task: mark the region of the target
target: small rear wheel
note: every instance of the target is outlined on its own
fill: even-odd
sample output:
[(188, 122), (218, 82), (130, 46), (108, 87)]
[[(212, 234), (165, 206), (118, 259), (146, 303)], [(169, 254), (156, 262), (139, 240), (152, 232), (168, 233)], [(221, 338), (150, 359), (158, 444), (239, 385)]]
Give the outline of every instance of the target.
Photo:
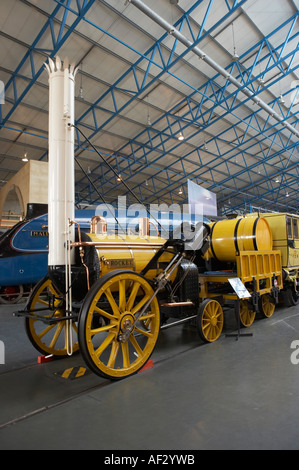
[(0, 303), (7, 304), (14, 304), (18, 302), (23, 297), (24, 291), (23, 285), (19, 285), (15, 286), (6, 286), (0, 287)]
[(241, 299), (239, 303), (239, 313), (241, 326), (246, 327), (250, 327), (253, 323), (255, 319), (256, 315), (256, 313), (248, 300)]
[(259, 311), (262, 317), (266, 318), (270, 318), (273, 314), (276, 306), (275, 303), (270, 295), (271, 294), (263, 294), (259, 300)]
[(223, 330), (224, 320), (224, 316), (222, 307), (218, 301), (214, 300), (207, 299), (200, 304), (200, 305), (197, 317), (197, 326), (200, 337), (206, 342), (210, 343), (216, 341), (220, 336)]
[(294, 306), (298, 304), (299, 300), (299, 295), (298, 291), (295, 291), (294, 287), (290, 287), (285, 291), (284, 292), (284, 299), (287, 306)]

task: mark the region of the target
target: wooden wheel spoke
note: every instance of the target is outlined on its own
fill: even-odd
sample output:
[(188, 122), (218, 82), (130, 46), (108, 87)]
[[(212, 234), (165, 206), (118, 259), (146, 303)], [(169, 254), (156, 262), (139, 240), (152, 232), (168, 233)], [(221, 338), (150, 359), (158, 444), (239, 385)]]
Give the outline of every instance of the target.
[(107, 365), (107, 367), (112, 368), (114, 368), (115, 363), (118, 353), (120, 345), (120, 343), (116, 341), (115, 340), (112, 344), (112, 348), (111, 351)]
[(139, 320), (140, 322), (143, 321), (150, 319), (155, 317), (155, 314), (153, 313), (150, 313), (146, 314), (140, 317)]
[(49, 346), (52, 348), (54, 348), (62, 331), (64, 327), (65, 322), (59, 322), (52, 340)]
[(209, 342), (213, 342), (218, 339), (222, 332), (224, 322), (223, 311), (221, 306), (218, 301), (212, 300), (205, 300), (200, 306), (198, 316), (198, 322), (197, 322), (199, 334), (203, 340)]
[[(49, 278), (45, 276), (37, 285), (33, 290), (28, 300), (27, 308), (31, 315), (25, 322), (27, 334), (34, 347), (43, 354), (47, 355), (51, 354), (60, 357), (68, 355), (67, 341), (68, 331), (66, 327), (66, 321), (59, 321), (60, 317), (64, 317), (66, 314), (62, 299), (59, 293), (53, 285)], [(74, 339), (73, 344), (73, 353), (79, 349), (78, 341), (74, 338), (78, 335), (78, 329), (76, 323), (72, 321), (72, 326), (70, 332)], [(53, 296), (50, 303), (49, 298)], [(64, 329), (64, 335), (62, 335)]]
[(132, 289), (127, 302), (126, 309), (127, 311), (131, 311), (132, 308), (134, 304), (138, 291), (140, 287), (140, 283), (138, 282), (134, 282)]
[(111, 307), (114, 314), (115, 315), (118, 317), (120, 316), (120, 311), (118, 305), (117, 305), (115, 300), (111, 292), (110, 288), (108, 288), (105, 290), (105, 294), (108, 301)]
[(137, 327), (136, 326), (134, 331), (136, 331), (148, 337), (149, 338), (151, 338), (153, 335), (154, 334), (149, 331), (144, 330)]
[(211, 323), (206, 321), (203, 323), (203, 330), (210, 329), (211, 329)]
[(111, 330), (111, 329), (115, 328), (116, 324), (112, 324), (107, 325), (94, 329), (91, 330), (90, 333), (93, 336), (100, 333)]
[(99, 358), (103, 352), (110, 344), (115, 338), (115, 336), (114, 334), (110, 332), (107, 336), (106, 338), (95, 352), (95, 355)]
[(119, 317), (119, 313), (118, 315), (113, 315), (96, 306), (94, 307), (94, 311), (98, 313), (106, 318), (110, 320), (114, 320), (118, 318)]
[(151, 296), (148, 294), (146, 295), (144, 295), (144, 296), (139, 302), (131, 311), (131, 312), (134, 316), (146, 303), (147, 302), (150, 300)]
[(120, 312), (124, 312), (126, 307), (126, 283), (125, 279), (121, 279), (120, 281), (119, 279), (119, 310)]
[(142, 350), (139, 345), (136, 339), (132, 334), (130, 337), (130, 340), (138, 355), (139, 356), (141, 356), (143, 351)]
[(38, 303), (44, 305), (48, 307), (49, 303), (48, 302), (44, 300), (39, 297), (36, 301), (36, 303)]
[[(52, 324), (52, 325), (47, 326), (44, 330), (37, 335), (39, 339), (41, 339), (50, 331), (56, 326), (56, 324)], [(35, 319), (34, 321), (36, 321)]]
[(129, 355), (129, 351), (128, 342), (124, 342), (126, 343), (121, 343), (122, 352), (123, 360), (123, 367), (125, 368), (129, 368), (130, 364)]

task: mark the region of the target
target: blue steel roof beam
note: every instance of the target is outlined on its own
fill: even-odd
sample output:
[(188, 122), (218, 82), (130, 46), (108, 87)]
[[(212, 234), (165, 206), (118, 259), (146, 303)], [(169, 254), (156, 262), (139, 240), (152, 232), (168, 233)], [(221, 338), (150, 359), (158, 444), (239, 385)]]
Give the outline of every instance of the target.
[[(282, 119), (279, 114), (273, 112), (264, 101), (257, 97), (255, 95), (249, 88), (243, 86), (235, 77), (230, 74), (221, 66), (217, 63), (197, 46), (193, 46), (190, 40), (182, 34), (154, 11), (152, 10), (140, 0), (127, 0), (134, 5), (147, 16), (153, 20), (157, 24), (167, 31), (171, 31), (171, 34), (183, 44), (187, 49), (191, 47), (192, 51), (206, 63), (219, 73), (223, 77), (224, 77), (237, 88), (242, 90), (243, 93), (255, 103), (257, 103), (263, 110), (272, 115), (273, 118), (281, 123)], [(289, 131), (298, 137), (299, 135), (299, 131), (295, 130), (287, 121), (285, 124)]]
[[(223, 21), (229, 17), (231, 13), (232, 13), (242, 5), (247, 0), (239, 0), (238, 2), (234, 2), (233, 7), (229, 9), (229, 12), (215, 24), (204, 34), (198, 35), (198, 41), (202, 39), (221, 23)], [(144, 57), (147, 54), (153, 50), (157, 43), (150, 48), (148, 52), (143, 55), (131, 68), (137, 66)], [(127, 71), (110, 89), (116, 88), (117, 84), (125, 77), (126, 77), (129, 72)], [(109, 92), (109, 90), (105, 93), (95, 102), (93, 106), (95, 107), (100, 100), (104, 99)], [(103, 124), (88, 138), (90, 138), (106, 125), (111, 118)], [(189, 11), (193, 11), (200, 2), (196, 2)], [(212, 3), (211, 1), (205, 15), (205, 22), (207, 19), (207, 14), (209, 10)], [(159, 41), (160, 43), (167, 35), (165, 33)], [(171, 63), (171, 67), (178, 61), (177, 57), (176, 60)], [(181, 58), (189, 51), (187, 50), (179, 57)], [(78, 124), (80, 121), (83, 117), (83, 114), (77, 121)], [(176, 26), (179, 22), (184, 20), (184, 17), (176, 23)], [(115, 117), (118, 113), (114, 113)], [(122, 107), (118, 110), (121, 111)], [(129, 100), (130, 103), (133, 100)], [(168, 63), (168, 67), (170, 66)], [(125, 106), (128, 104), (127, 102)], [(188, 12), (184, 15), (186, 15)]]
[[(271, 148), (274, 142), (275, 143), (275, 137), (278, 135), (277, 132), (274, 132), (274, 140), (273, 138), (272, 143), (268, 149), (268, 155), (263, 154), (263, 158), (262, 156), (264, 162), (269, 162), (274, 158), (270, 153)], [(256, 136), (254, 136), (249, 139), (245, 143), (251, 142), (253, 140), (255, 141), (249, 147), (242, 151), (246, 151), (246, 154), (249, 151), (250, 147), (255, 147), (257, 143), (256, 144), (255, 140)], [(281, 152), (285, 152), (287, 154), (289, 153), (288, 144), (285, 144), (285, 146), (281, 146)], [(250, 169), (254, 169), (260, 165), (261, 161), (257, 161), (256, 163), (250, 166)], [(216, 164), (213, 168), (214, 170), (217, 165), (218, 165), (217, 158), (217, 156), (214, 160)], [(219, 136), (214, 137), (216, 138), (211, 139), (211, 141), (215, 139), (219, 138)], [(288, 162), (292, 156), (292, 153), (289, 157)], [(271, 140), (272, 136), (272, 135), (268, 136)], [(299, 144), (295, 143), (294, 145), (296, 146)], [(247, 170), (246, 169), (242, 172), (246, 172)], [(296, 121), (295, 126), (298, 125)], [(229, 158), (232, 160), (233, 156)], [(259, 143), (261, 146), (261, 141)], [(222, 157), (224, 156), (223, 154)]]
[[(201, 176), (202, 176), (202, 182), (204, 182), (204, 178), (203, 180), (204, 174), (202, 175), (196, 175), (196, 177)], [(269, 155), (271, 156), (267, 159), (272, 159), (276, 156), (274, 155), (275, 156), (271, 155)], [(176, 184), (182, 184), (182, 182), (180, 181)], [(207, 172), (210, 172), (210, 169), (207, 169)], [(158, 172), (161, 172), (161, 169), (159, 169)], [(169, 169), (171, 166), (171, 165), (167, 168)], [(149, 165), (152, 167), (153, 167), (153, 165)], [(214, 160), (217, 160), (217, 156), (216, 159)], [(182, 181), (184, 178), (183, 176)], [(138, 187), (138, 186), (139, 185), (135, 186)], [(230, 179), (229, 177), (228, 180)]]
[[(215, 161), (219, 162), (217, 161), (219, 161), (218, 157), (220, 156), (216, 156)], [(255, 139), (256, 137), (255, 135), (253, 138), (252, 136), (250, 140)], [(208, 168), (207, 171), (208, 173), (210, 170), (210, 168)], [(270, 139), (271, 139), (271, 136), (266, 136)], [(218, 137), (213, 138), (215, 139), (210, 139), (213, 140), (214, 140)], [(261, 163), (259, 162), (256, 164), (258, 165)], [(230, 150), (233, 151), (234, 151), (234, 149)], [(234, 158), (234, 156), (230, 157), (233, 158)], [(177, 162), (172, 163), (174, 164)], [(224, 132), (226, 132), (225, 130)], [(254, 143), (253, 145), (255, 145)], [(191, 152), (192, 154), (192, 151)]]
[[(142, 56), (140, 58), (129, 70), (129, 71), (135, 68), (146, 55), (147, 54), (151, 52), (153, 55), (155, 52), (156, 47), (158, 46), (161, 41), (167, 37), (167, 34), (164, 34), (145, 54), (145, 55), (141, 55), (141, 53), (137, 53)], [(194, 4), (183, 16), (176, 24), (176, 25), (183, 24), (184, 21), (187, 14), (189, 14), (200, 4), (202, 0), (200, 0)], [(93, 112), (93, 116), (95, 116), (94, 112), (94, 108), (98, 106), (97, 104), (100, 100), (104, 99), (109, 92), (109, 89), (108, 91), (104, 93), (105, 94), (101, 96), (97, 102), (93, 104), (91, 108)], [(120, 89), (115, 87), (123, 78), (127, 76), (128, 72), (126, 72), (121, 78), (117, 80), (116, 84), (114, 84), (111, 88), (110, 86), (110, 93), (113, 88), (114, 88), (118, 90)], [(98, 127), (97, 130), (98, 131), (107, 124), (107, 120), (102, 126)], [(201, 39), (207, 35), (209, 33), (207, 33), (202, 36), (198, 35), (198, 40)], [(206, 21), (207, 17), (207, 12), (208, 12), (210, 8), (209, 7), (206, 13), (204, 22)], [(150, 65), (152, 61), (153, 56), (152, 55), (148, 65)], [(79, 123), (82, 118), (82, 116), (78, 119), (77, 123)], [(246, 0), (242, 0), (239, 4), (243, 4)], [(113, 117), (118, 115), (118, 113), (114, 112)], [(174, 51), (174, 47), (173, 46), (172, 56)], [(217, 26), (218, 25), (214, 25), (212, 29)], [(117, 38), (113, 36), (114, 39), (118, 40)], [(100, 28), (96, 26), (104, 32), (106, 32)], [(129, 102), (133, 101), (130, 98)], [(227, 15), (222, 19), (224, 20), (226, 16), (229, 16)], [(108, 33), (106, 34), (109, 34), (112, 38), (112, 35)], [(129, 48), (131, 46), (125, 45)], [(153, 82), (156, 80), (154, 79), (151, 81)], [(168, 65), (170, 66), (169, 62), (168, 60)], [(124, 44), (121, 40), (120, 42)], [(172, 66), (175, 62), (171, 64)], [(93, 135), (96, 133), (94, 131)], [(125, 106), (128, 104), (127, 102)], [(128, 92), (128, 90), (125, 91)], [(87, 112), (89, 111), (88, 109)], [(95, 123), (96, 125), (96, 120)]]
[[(286, 169), (282, 168), (280, 170), (265, 178), (262, 177), (261, 179), (247, 186), (242, 187), (238, 186), (238, 190), (243, 193), (246, 192), (248, 195), (248, 199), (250, 196), (250, 191), (254, 191), (254, 194), (259, 196), (261, 200), (264, 198), (261, 188), (265, 185), (267, 186), (267, 190), (266, 195), (270, 194), (274, 195), (277, 191), (278, 188), (274, 185), (273, 178), (279, 176), (284, 175)], [(299, 180), (298, 175), (294, 175), (294, 171), (296, 171), (298, 164), (294, 162), (288, 169), (288, 175), (289, 171), (293, 170), (293, 175), (291, 176), (296, 183), (298, 188)], [(219, 200), (219, 202), (224, 201), (230, 196), (225, 196)], [(208, 188), (211, 189), (213, 188)]]
[[(254, 113), (250, 116), (250, 120), (252, 120), (253, 117), (256, 117), (256, 113)], [(257, 121), (257, 123), (259, 132), (260, 132), (262, 128), (260, 126)], [(266, 125), (264, 125), (264, 129), (262, 130), (266, 130), (269, 131), (270, 127), (269, 127), (266, 129)], [(247, 132), (247, 130), (244, 134), (243, 138), (243, 140), (245, 136)], [(250, 122), (249, 120), (248, 128), (250, 128)], [(273, 103), (274, 106), (275, 102), (277, 102), (278, 98)], [(267, 137), (269, 139), (271, 138), (268, 134)], [(274, 124), (276, 125), (271, 127), (274, 127), (278, 124)], [(224, 117), (220, 117), (219, 119), (223, 118)], [(226, 131), (228, 130), (224, 131), (224, 132), (228, 132)], [(212, 122), (215, 123), (215, 121)]]
[[(160, 200), (160, 198), (158, 194), (161, 190), (158, 192), (156, 190), (155, 195), (155, 201), (158, 200)], [(177, 182), (176, 180), (176, 182), (172, 184), (173, 187), (176, 183), (176, 185), (178, 188), (181, 184), (181, 182)], [(171, 189), (168, 182), (167, 188), (164, 190), (168, 192), (171, 191)], [(232, 190), (232, 188), (227, 188), (225, 189), (229, 189), (230, 193)], [(199, 180), (199, 183), (201, 183), (203, 182)], [(173, 201), (173, 198), (170, 199)], [(298, 169), (297, 167), (297, 171), (298, 173)], [(165, 200), (161, 202), (165, 202)], [(153, 182), (154, 184), (154, 179)], [(172, 194), (171, 195), (172, 197)]]
[[(265, 164), (266, 162), (272, 160), (274, 159), (282, 153), (291, 151), (292, 147), (293, 149), (297, 148), (297, 144), (295, 143), (289, 148), (291, 149), (286, 148), (282, 149), (275, 153), (271, 155), (270, 155), (268, 150), (268, 156), (264, 156), (263, 164), (266, 169)], [(230, 176), (220, 182), (214, 186), (213, 185), (209, 186), (209, 189), (214, 189), (218, 188), (224, 184), (225, 184), (235, 177), (236, 175), (232, 176)], [(214, 169), (212, 168), (208, 168), (199, 174), (193, 175), (191, 175), (197, 178), (200, 178), (203, 183), (205, 180), (205, 173), (210, 173)], [(251, 170), (257, 166), (258, 166), (262, 163), (260, 161), (258, 164), (254, 164), (247, 168), (247, 170), (240, 171), (237, 175), (238, 176), (243, 173), (247, 171), (248, 169)], [(180, 176), (182, 177), (180, 179), (176, 181), (177, 185), (180, 185), (185, 178), (185, 177)], [(165, 168), (165, 169), (169, 170), (171, 168), (172, 164)], [(277, 171), (280, 172), (282, 168), (278, 168)], [(218, 161), (218, 156), (216, 156), (215, 161)], [(288, 167), (286, 171), (289, 171)], [(163, 191), (163, 187), (161, 191)], [(233, 158), (235, 157), (230, 157)]]
[[(49, 31), (51, 32), (53, 48), (52, 50), (45, 50), (49, 53), (49, 57), (53, 58), (68, 38), (79, 23), (91, 8), (95, 1), (96, 0), (84, 0), (83, 5), (79, 12), (74, 11), (76, 17), (71, 26), (63, 34), (66, 24), (68, 7), (72, 0), (61, 0), (52, 13), (46, 22), (33, 42), (30, 48), (24, 56), (6, 85), (5, 90), (7, 92), (12, 85), (14, 92), (15, 103), (4, 117), (1, 109), (1, 116), (0, 129), (5, 124), (31, 88), (44, 70), (44, 66), (39, 67), (36, 71), (33, 53), (36, 50), (42, 50), (37, 46), (42, 39)], [(30, 82), (22, 92), (18, 94), (16, 79), (20, 70), (29, 60), (32, 76)], [(63, 19), (59, 31), (58, 36), (56, 39), (53, 26), (53, 22), (62, 8), (65, 8)]]
[[(147, 166), (153, 167), (152, 163), (149, 165)], [(132, 142), (130, 142), (130, 143), (132, 147)], [(136, 158), (135, 156), (135, 160), (136, 162)], [(161, 171), (160, 169), (159, 171)]]
[[(258, 167), (262, 164), (264, 168), (266, 177), (272, 178), (272, 175), (268, 175), (265, 164), (271, 165), (271, 169), (276, 167), (278, 172), (280, 172), (281, 168), (275, 165), (271, 164), (271, 160), (274, 160), (278, 156), (282, 155), (285, 151), (289, 152), (293, 149), (297, 149), (297, 144), (294, 142), (290, 148), (283, 149), (273, 154), (268, 153), (268, 155), (261, 161), (259, 163), (250, 165), (247, 169), (243, 169), (236, 173), (237, 174), (227, 176), (226, 178), (221, 181), (221, 184), (225, 184), (229, 182), (233, 179), (239, 177), (246, 172), (254, 170), (258, 173)], [(284, 167), (285, 171), (290, 172), (291, 170), (289, 167), (289, 160)], [(217, 189), (217, 184), (215, 187), (211, 186), (209, 188), (210, 190)], [(205, 174), (205, 171), (199, 175), (203, 178)], [(297, 163), (295, 161), (295, 166)]]
[[(251, 205), (257, 202), (261, 207), (261, 204), (264, 208), (267, 204), (267, 209), (275, 210), (286, 211), (286, 200), (288, 205), (294, 212), (298, 211), (298, 179), (289, 182), (285, 185), (281, 186), (282, 191), (283, 189), (283, 194), (279, 194), (277, 189), (274, 193), (272, 190), (270, 190), (263, 193), (259, 192), (255, 192), (254, 194), (248, 194), (245, 196), (243, 192), (241, 202), (232, 204), (232, 202), (230, 206), (230, 210), (244, 210), (247, 205)], [(226, 198), (227, 201), (234, 199), (238, 200), (239, 194), (234, 194), (232, 193), (229, 198)], [(279, 195), (275, 200), (267, 198), (275, 193)], [(219, 200), (218, 205), (225, 204), (226, 200)], [(293, 189), (289, 189), (294, 185), (296, 187)], [(285, 196), (288, 190), (289, 196)], [(229, 212), (229, 210), (226, 210), (225, 213)]]
[[(98, 25), (89, 20), (85, 20), (89, 24), (115, 40), (129, 49), (134, 51), (139, 57), (139, 58), (112, 86), (95, 101), (92, 106), (83, 113), (77, 120), (77, 124), (81, 122), (91, 111), (94, 108), (110, 94), (115, 90), (120, 91), (124, 91), (132, 94), (132, 96), (125, 105), (119, 106), (117, 112), (115, 108), (113, 115), (102, 125), (94, 130), (96, 131), (93, 135), (97, 132), (112, 119), (117, 115), (142, 92), (148, 88), (149, 84), (145, 84), (144, 78), (141, 85), (140, 85), (137, 79), (136, 70), (143, 60), (148, 61), (147, 69), (145, 75), (146, 77), (148, 75), (150, 67), (154, 65), (163, 71), (159, 75), (160, 78), (166, 71), (166, 69), (178, 61), (177, 57), (172, 64), (165, 66), (165, 62), (162, 55), (162, 66), (158, 61), (154, 61), (155, 54), (156, 55), (161, 58), (161, 52), (160, 45), (167, 36), (167, 32), (161, 37), (143, 54), (123, 41), (102, 28)], [(128, 89), (124, 89), (119, 86), (121, 82), (125, 80), (131, 74), (133, 75), (136, 86), (136, 88), (130, 90)], [(188, 15), (204, 1), (202, 0), (198, 0), (175, 24), (180, 27), (184, 22), (187, 15)], [(150, 83), (154, 82), (157, 78), (156, 76)]]
[[(231, 193), (231, 196), (223, 206), (220, 203), (218, 207), (227, 208), (222, 212), (225, 214), (232, 212), (246, 212), (246, 208), (253, 205), (259, 205), (259, 207), (263, 207), (265, 211), (271, 210), (283, 212), (298, 212), (298, 207), (296, 195), (296, 191), (298, 194), (298, 189), (291, 192), (287, 189), (283, 189), (280, 199), (275, 200), (271, 199), (271, 195), (264, 195), (263, 198), (255, 194), (250, 198), (242, 194), (235, 194)], [(288, 190), (289, 196), (285, 196)], [(292, 197), (292, 192), (293, 194), (296, 197)]]
[[(279, 168), (278, 170), (270, 175), (269, 174), (267, 178), (263, 178), (259, 181), (241, 188), (239, 189), (243, 192), (246, 192), (253, 189), (257, 189), (261, 186), (260, 185), (266, 182), (269, 180), (271, 184), (271, 188), (268, 192), (276, 192), (272, 180), (283, 175), (287, 174), (294, 178), (294, 181), (297, 181), (297, 184), (299, 184), (299, 173), (298, 169), (299, 169), (297, 161), (286, 167)], [(292, 148), (296, 149), (296, 145), (294, 143)], [(298, 173), (294, 177), (294, 171)], [(221, 199), (220, 202), (222, 202)]]
[[(142, 84), (139, 83), (139, 90), (131, 90), (133, 96), (128, 102), (118, 108), (118, 112), (114, 112), (112, 116), (99, 127), (95, 129), (95, 132), (88, 138), (92, 137), (106, 125), (137, 97), (172, 67), (190, 51), (187, 48), (183, 53), (178, 56), (174, 56), (174, 52), (172, 50), (173, 61), (167, 63), (165, 67), (161, 66), (161, 64), (153, 62), (151, 55), (160, 51), (159, 47), (162, 42), (167, 36), (165, 33), (148, 51), (143, 54), (136, 50), (134, 50), (140, 57), (108, 90), (97, 100), (95, 102), (93, 106), (89, 109), (77, 120), (77, 124), (81, 122), (88, 113), (91, 112), (92, 107), (97, 105), (110, 94), (112, 90), (120, 90), (119, 86), (122, 81), (127, 78), (130, 73), (135, 73), (135, 70), (143, 60), (147, 60), (149, 64), (158, 66), (162, 71), (153, 79), (149, 82), (145, 84), (144, 79)], [(234, 3), (233, 7), (229, 7), (227, 14), (207, 31), (199, 37), (198, 36), (193, 46), (197, 44), (215, 28), (226, 19), (243, 4), (248, 0), (240, 0)], [(185, 21), (189, 14), (203, 2), (200, 0), (193, 4), (193, 6), (184, 14), (182, 18), (175, 23), (175, 26), (181, 26)], [(89, 23), (112, 37), (112, 35), (98, 26), (91, 22)], [(113, 38), (131, 49), (132, 48), (117, 38), (113, 36)], [(210, 0), (207, 10), (207, 12), (210, 11), (210, 6), (214, 0)], [(206, 13), (205, 17), (205, 21), (207, 21), (208, 16)]]
[[(212, 112), (210, 111), (207, 112), (210, 114), (211, 117)], [(283, 60), (285, 60), (285, 57), (282, 57), (284, 58), (280, 58)], [(223, 118), (223, 116), (220, 116), (219, 119)], [(219, 105), (217, 103), (216, 102), (215, 106)], [(240, 103), (239, 106), (240, 106), (244, 103)], [(216, 121), (213, 121), (213, 125), (214, 123)], [(143, 133), (143, 132), (139, 134), (139, 135)], [(182, 100), (181, 104), (183, 102)], [(119, 149), (122, 150), (122, 149), (123, 148)], [(152, 148), (152, 143), (151, 146)], [(279, 47), (281, 47), (280, 45)]]

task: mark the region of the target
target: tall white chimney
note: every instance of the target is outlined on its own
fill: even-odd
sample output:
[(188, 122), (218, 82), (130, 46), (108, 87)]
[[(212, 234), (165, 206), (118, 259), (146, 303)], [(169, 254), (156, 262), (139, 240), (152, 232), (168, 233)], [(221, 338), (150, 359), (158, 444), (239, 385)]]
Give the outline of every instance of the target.
[[(66, 248), (68, 240), (74, 241), (75, 225), (69, 226), (69, 220), (74, 220), (74, 128), (70, 125), (74, 123), (74, 95), (76, 70), (73, 65), (69, 65), (68, 58), (63, 62), (57, 57), (55, 62), (49, 58), (49, 64), (45, 64), (49, 77), (49, 136), (48, 169), (49, 173), (48, 180), (48, 216), (49, 246), (48, 267), (57, 267), (66, 264)], [(70, 251), (70, 263), (74, 264), (74, 250)]]

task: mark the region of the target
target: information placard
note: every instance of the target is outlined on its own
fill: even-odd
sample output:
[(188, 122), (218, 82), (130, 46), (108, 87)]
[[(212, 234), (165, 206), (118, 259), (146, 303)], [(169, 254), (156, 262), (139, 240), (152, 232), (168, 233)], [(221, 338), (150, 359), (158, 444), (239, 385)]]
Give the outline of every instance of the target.
[(230, 278), (228, 280), (238, 297), (238, 298), (242, 299), (249, 298), (252, 296), (250, 294), (240, 279), (241, 278)]

